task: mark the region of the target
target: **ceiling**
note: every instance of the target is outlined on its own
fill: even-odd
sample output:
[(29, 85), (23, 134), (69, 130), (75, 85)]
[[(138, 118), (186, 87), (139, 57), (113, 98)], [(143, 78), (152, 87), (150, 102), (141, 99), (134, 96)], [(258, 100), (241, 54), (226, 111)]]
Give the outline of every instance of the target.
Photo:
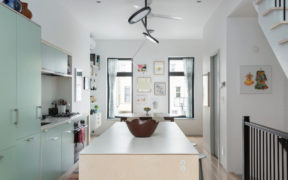
[[(60, 2), (65, 3), (65, 7), (82, 23), (88, 28), (90, 29), (95, 39), (139, 39), (143, 37), (142, 33), (144, 29), (141, 23), (130, 25), (128, 22), (128, 18), (137, 10), (133, 5), (144, 6), (144, 0), (101, 0), (101, 3), (97, 3), (97, 0), (66, 0)], [(160, 39), (197, 39), (202, 38), (203, 28), (207, 21), (221, 1), (222, 0), (204, 0), (200, 3), (197, 3), (197, 0), (153, 0), (151, 7), (153, 13), (182, 17), (184, 20), (179, 21), (155, 18), (149, 18), (148, 23), (148, 28), (156, 30), (152, 35)]]

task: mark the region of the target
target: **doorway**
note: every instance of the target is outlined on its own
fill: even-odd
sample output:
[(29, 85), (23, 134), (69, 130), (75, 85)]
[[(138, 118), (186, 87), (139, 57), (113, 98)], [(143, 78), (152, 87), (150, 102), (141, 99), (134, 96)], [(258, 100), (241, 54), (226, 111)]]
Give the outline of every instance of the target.
[(211, 154), (215, 156), (218, 159), (220, 151), (220, 61), (219, 52), (210, 57), (210, 71), (211, 78), (210, 85), (211, 89), (210, 94), (211, 99), (210, 120), (210, 127), (211, 133), (210, 131), (211, 149)]

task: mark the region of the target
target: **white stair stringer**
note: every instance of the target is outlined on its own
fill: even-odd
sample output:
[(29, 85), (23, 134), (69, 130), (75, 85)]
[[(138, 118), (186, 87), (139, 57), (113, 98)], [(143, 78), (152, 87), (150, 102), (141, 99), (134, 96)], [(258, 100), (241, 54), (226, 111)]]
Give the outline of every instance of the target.
[[(258, 21), (262, 30), (268, 41), (272, 49), (282, 68), (287, 78), (288, 78), (288, 40), (287, 42), (288, 36), (288, 24), (282, 24), (273, 29), (270, 27), (272, 27), (279, 23), (283, 22), (283, 11), (274, 11), (265, 16), (262, 15), (269, 10), (269, 9), (274, 7), (274, 1), (270, 0), (264, 0), (258, 4), (256, 0), (253, 2), (255, 8), (258, 13)], [(288, 15), (288, 10), (287, 13)]]

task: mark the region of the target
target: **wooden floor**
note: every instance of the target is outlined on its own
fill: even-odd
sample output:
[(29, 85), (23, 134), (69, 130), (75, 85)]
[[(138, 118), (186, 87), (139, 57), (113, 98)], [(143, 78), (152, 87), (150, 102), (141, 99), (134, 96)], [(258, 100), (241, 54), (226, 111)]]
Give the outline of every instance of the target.
[[(197, 144), (196, 149), (202, 154), (208, 155), (207, 156), (207, 158), (203, 159), (202, 162), (204, 178), (204, 180), (241, 180), (241, 178), (237, 176), (226, 172), (224, 168), (219, 164), (217, 159), (209, 154), (203, 147), (203, 138), (201, 137), (188, 137), (188, 139), (192, 142)], [(79, 176), (78, 171), (76, 171), (67, 179), (70, 180), (79, 180)]]

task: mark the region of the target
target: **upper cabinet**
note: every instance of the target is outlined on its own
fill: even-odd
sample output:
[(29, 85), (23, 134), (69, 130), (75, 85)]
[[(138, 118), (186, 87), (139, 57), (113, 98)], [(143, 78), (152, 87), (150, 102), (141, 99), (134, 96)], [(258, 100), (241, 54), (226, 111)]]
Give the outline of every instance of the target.
[(48, 74), (62, 76), (71, 76), (71, 56), (67, 53), (56, 47), (47, 42), (43, 41), (42, 42), (42, 74)]

